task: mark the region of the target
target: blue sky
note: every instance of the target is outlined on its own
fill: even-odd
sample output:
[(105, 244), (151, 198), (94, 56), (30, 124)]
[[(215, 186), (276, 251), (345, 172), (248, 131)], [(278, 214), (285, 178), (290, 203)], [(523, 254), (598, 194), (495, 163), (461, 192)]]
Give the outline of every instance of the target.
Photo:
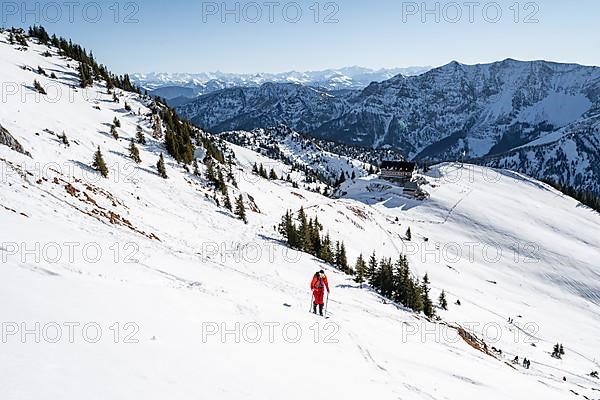
[(600, 66), (600, 36), (598, 32), (598, 19), (600, 4), (597, 0), (580, 0), (576, 2), (545, 0), (534, 2), (509, 0), (485, 1), (436, 1), (348, 0), (335, 2), (321, 1), (224, 1), (210, 2), (173, 0), (167, 1), (149, 0), (134, 2), (108, 2), (79, 1), (36, 2), (30, 1), (1, 2), (2, 26), (27, 26), (40, 23), (52, 32), (68, 37), (94, 51), (96, 57), (117, 72), (194, 72), (219, 70), (229, 72), (278, 72), (292, 70), (302, 71), (356, 65), (375, 68), (422, 65), (438, 66), (454, 60), (466, 63), (488, 62), (509, 58), (528, 60), (540, 59)]

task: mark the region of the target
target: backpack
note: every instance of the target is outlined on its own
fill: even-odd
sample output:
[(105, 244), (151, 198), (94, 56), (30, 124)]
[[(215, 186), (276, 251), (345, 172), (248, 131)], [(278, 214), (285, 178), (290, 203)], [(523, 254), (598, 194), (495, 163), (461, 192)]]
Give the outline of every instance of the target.
[(317, 289), (323, 289), (324, 286), (323, 281), (323, 276), (321, 276), (321, 274), (317, 272), (315, 275), (318, 279), (316, 284), (315, 287)]

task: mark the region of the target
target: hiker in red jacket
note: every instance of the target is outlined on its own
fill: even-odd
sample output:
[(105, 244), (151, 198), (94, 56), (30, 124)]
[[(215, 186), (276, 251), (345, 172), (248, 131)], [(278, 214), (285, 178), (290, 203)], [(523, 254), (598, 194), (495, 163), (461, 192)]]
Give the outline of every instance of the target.
[(317, 314), (317, 305), (319, 308), (319, 314), (323, 317), (324, 297), (324, 292), (326, 288), (329, 294), (330, 291), (327, 278), (323, 270), (316, 273), (315, 274), (311, 282), (311, 289), (313, 292), (313, 313)]

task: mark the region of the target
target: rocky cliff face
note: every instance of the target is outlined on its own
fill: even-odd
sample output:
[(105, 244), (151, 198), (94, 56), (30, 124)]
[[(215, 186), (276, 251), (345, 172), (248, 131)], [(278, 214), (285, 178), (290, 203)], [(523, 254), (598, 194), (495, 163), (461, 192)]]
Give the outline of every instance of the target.
[(30, 156), (30, 153), (26, 151), (23, 147), (4, 127), (0, 125), (0, 145), (7, 146), (13, 150), (25, 155)]
[(441, 159), (455, 158), (463, 154), (473, 157), (496, 154), (512, 149), (577, 121), (598, 107), (600, 88), (600, 68), (540, 61), (528, 62), (506, 60), (491, 64), (470, 66), (454, 62), (421, 75), (408, 77), (400, 75), (379, 83), (373, 83), (363, 90), (331, 92), (292, 84), (266, 84), (257, 88), (239, 88), (223, 90), (199, 98), (193, 103), (180, 107), (179, 111), (201, 127), (217, 131), (265, 127), (283, 123), (298, 131), (327, 139), (373, 147), (388, 145), (404, 152), (412, 158)]

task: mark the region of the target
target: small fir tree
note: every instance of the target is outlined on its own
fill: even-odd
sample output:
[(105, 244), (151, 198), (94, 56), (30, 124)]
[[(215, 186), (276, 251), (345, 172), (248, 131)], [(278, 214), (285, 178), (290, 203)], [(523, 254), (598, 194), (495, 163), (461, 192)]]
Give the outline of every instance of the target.
[(447, 310), (448, 308), (448, 304), (444, 290), (442, 290), (438, 300), (439, 305), (443, 310)]
[(46, 95), (47, 93), (43, 87), (39, 82), (40, 81), (34, 80), (34, 87), (38, 93), (43, 94), (41, 95)]
[(163, 155), (161, 152), (159, 159), (157, 163), (157, 170), (160, 177), (164, 179), (168, 179), (166, 168)]
[(92, 165), (93, 168), (100, 173), (102, 177), (107, 178), (108, 176), (109, 171), (104, 160), (99, 145), (94, 155), (94, 159)]
[(240, 195), (236, 200), (235, 215), (246, 224), (248, 223), (246, 215), (245, 205), (244, 204), (243, 197), (240, 193)]
[(129, 153), (130, 157), (134, 162), (138, 164), (142, 162), (139, 151), (137, 147), (133, 138), (132, 137), (129, 148)]
[(362, 288), (363, 283), (365, 282), (365, 278), (367, 273), (367, 266), (362, 254), (360, 254), (356, 262), (355, 267), (355, 271), (356, 275), (355, 280), (356, 283), (359, 283), (360, 287)]
[(138, 143), (138, 144), (145, 145), (146, 145), (146, 142), (145, 135), (144, 135), (142, 127), (139, 125), (137, 125), (136, 130), (136, 139)]

